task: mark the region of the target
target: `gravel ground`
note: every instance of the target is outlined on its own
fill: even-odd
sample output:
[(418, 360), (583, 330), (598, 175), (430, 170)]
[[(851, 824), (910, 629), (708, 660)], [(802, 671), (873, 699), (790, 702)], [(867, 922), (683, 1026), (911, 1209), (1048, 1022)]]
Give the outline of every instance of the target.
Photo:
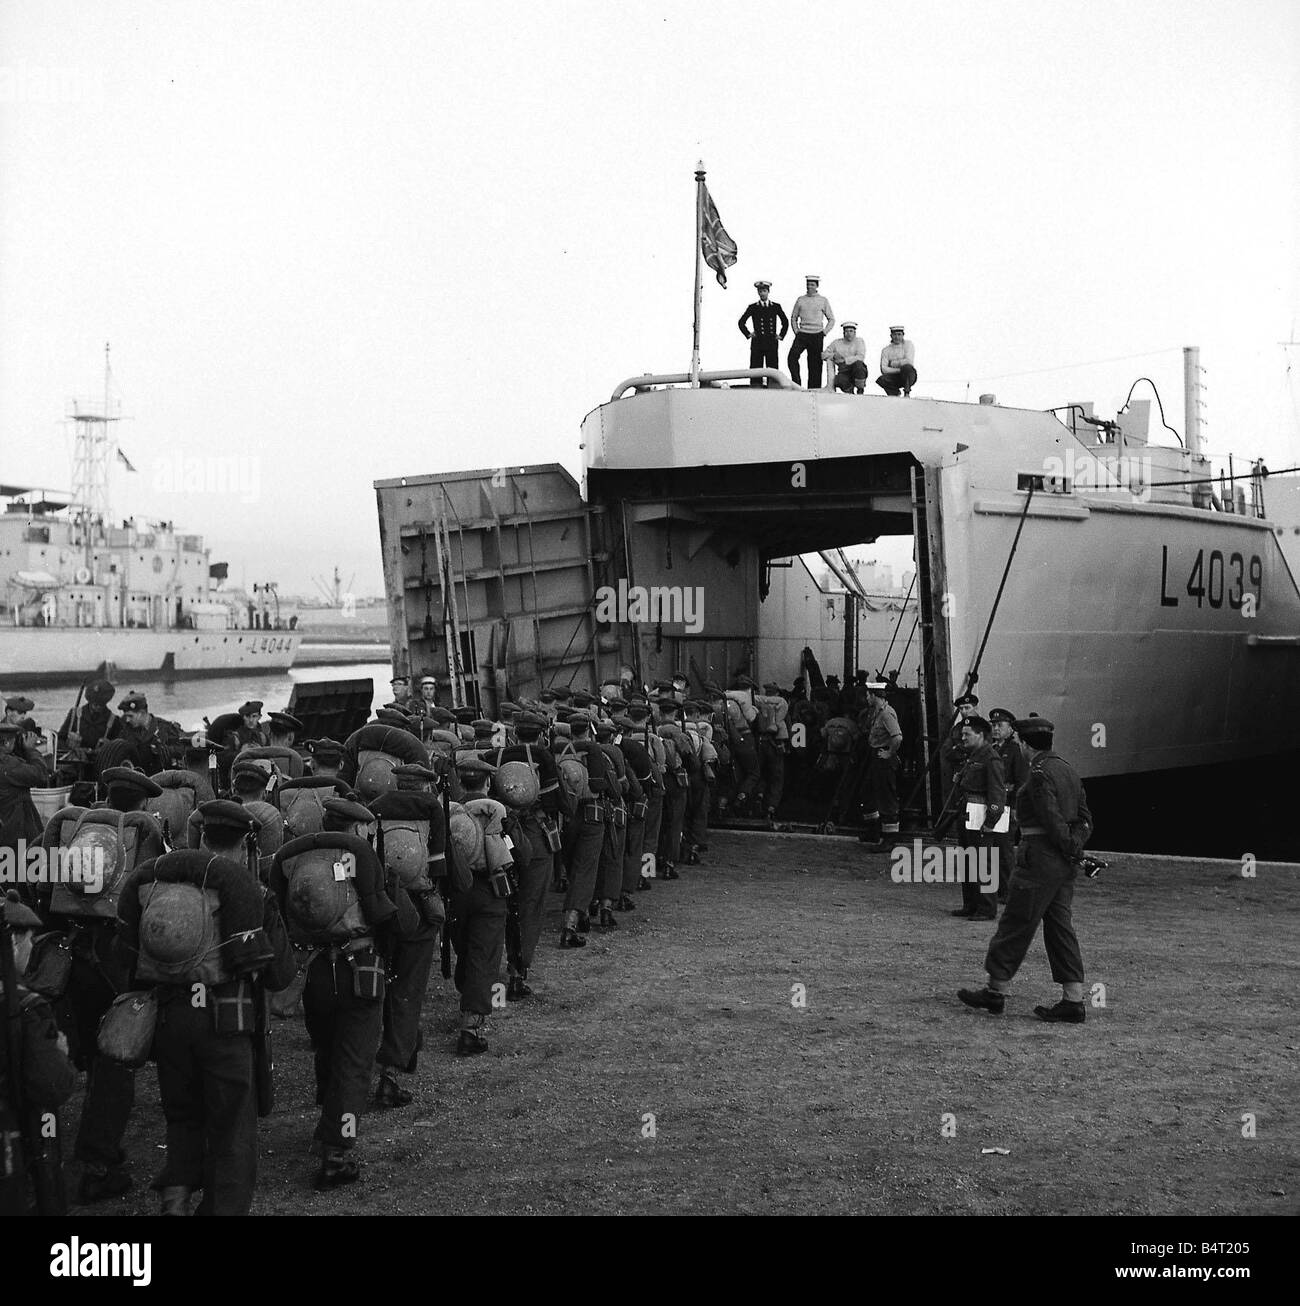
[[(455, 995), (434, 972), (413, 1106), (366, 1115), (361, 1126), (362, 1183), (316, 1195), (307, 1148), (314, 1123), (309, 1046), (299, 1020), (276, 1022), (279, 1109), (260, 1124), (259, 1186), (253, 1214), (531, 1213), (1297, 1214), (1300, 1108), (1295, 1090), (1300, 1034), (1300, 866), (1261, 865), (1249, 880), (1236, 864), (1115, 854), (1099, 880), (1080, 883), (1074, 913), (1092, 989), (1085, 1027), (1042, 1025), (1031, 1007), (1059, 998), (1038, 939), (1000, 1018), (963, 1008), (954, 990), (979, 982), (991, 926), (951, 919), (957, 887), (892, 883), (887, 855), (868, 855), (854, 840), (715, 833), (706, 864), (641, 895), (619, 932), (593, 932), (584, 951), (558, 951), (559, 895), (534, 968), (536, 998), (495, 1015), (486, 1056), (455, 1058)], [(136, 1189), (94, 1213), (152, 1212), (148, 1181), (161, 1157), (162, 1121), (152, 1067), (138, 1074), (138, 1109), (127, 1137)], [(64, 1114), (77, 1121), (79, 1096)]]

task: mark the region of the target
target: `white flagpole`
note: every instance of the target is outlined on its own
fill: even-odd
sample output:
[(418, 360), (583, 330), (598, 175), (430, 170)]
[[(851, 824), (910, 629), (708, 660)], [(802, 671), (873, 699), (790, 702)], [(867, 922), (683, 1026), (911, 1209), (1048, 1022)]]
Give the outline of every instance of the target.
[(700, 327), (702, 292), (702, 254), (703, 204), (705, 172), (703, 162), (698, 161), (695, 176), (697, 186), (695, 232), (695, 270), (693, 347), (691, 367), (691, 388), (698, 388), (700, 369)]

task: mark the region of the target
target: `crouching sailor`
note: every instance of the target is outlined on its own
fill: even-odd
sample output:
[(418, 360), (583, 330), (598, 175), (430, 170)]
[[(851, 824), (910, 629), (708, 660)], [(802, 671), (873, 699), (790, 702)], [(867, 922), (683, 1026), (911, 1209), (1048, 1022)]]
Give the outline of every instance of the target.
[(119, 945), (133, 971), (133, 987), (152, 987), (157, 1013), (153, 1047), (166, 1129), (166, 1157), (153, 1186), (160, 1195), (162, 1216), (185, 1216), (196, 1189), (204, 1191), (196, 1215), (248, 1215), (256, 1183), (256, 1125), (260, 1097), (269, 1089), (269, 1066), (257, 1062), (266, 1049), (258, 1040), (259, 1023), (265, 1028), (264, 996), (255, 977), (261, 973), (268, 988), (284, 987), (293, 976), (293, 954), (275, 902), (267, 897), (256, 875), (256, 825), (237, 803), (216, 799), (201, 806), (203, 847), (169, 852), (140, 866), (127, 882), (119, 900)]

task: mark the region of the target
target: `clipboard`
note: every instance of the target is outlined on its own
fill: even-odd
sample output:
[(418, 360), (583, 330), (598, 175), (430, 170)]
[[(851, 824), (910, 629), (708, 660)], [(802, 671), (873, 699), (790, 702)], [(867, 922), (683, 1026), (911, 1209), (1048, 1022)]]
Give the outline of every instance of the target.
[[(965, 830), (970, 831), (978, 831), (983, 830), (987, 812), (987, 804), (967, 800)], [(1010, 828), (1010, 806), (1004, 808), (999, 819), (989, 832), (998, 833), (1008, 833)]]

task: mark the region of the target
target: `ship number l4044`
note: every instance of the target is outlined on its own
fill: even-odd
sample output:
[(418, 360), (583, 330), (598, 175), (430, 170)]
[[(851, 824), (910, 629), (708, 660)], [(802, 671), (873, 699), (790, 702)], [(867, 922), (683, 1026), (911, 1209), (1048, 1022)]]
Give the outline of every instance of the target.
[[(1226, 605), (1236, 612), (1246, 608), (1252, 615), (1258, 613), (1262, 602), (1262, 559), (1257, 555), (1246, 556), (1236, 551), (1226, 556), (1222, 551), (1199, 549), (1196, 554), (1185, 585), (1185, 593), (1198, 609), (1206, 605), (1216, 609)], [(1161, 583), (1161, 607), (1177, 607), (1181, 601), (1177, 581), (1173, 581), (1173, 592), (1170, 592), (1171, 557), (1169, 545), (1162, 548)], [(1178, 568), (1175, 560), (1171, 569), (1177, 574)]]

